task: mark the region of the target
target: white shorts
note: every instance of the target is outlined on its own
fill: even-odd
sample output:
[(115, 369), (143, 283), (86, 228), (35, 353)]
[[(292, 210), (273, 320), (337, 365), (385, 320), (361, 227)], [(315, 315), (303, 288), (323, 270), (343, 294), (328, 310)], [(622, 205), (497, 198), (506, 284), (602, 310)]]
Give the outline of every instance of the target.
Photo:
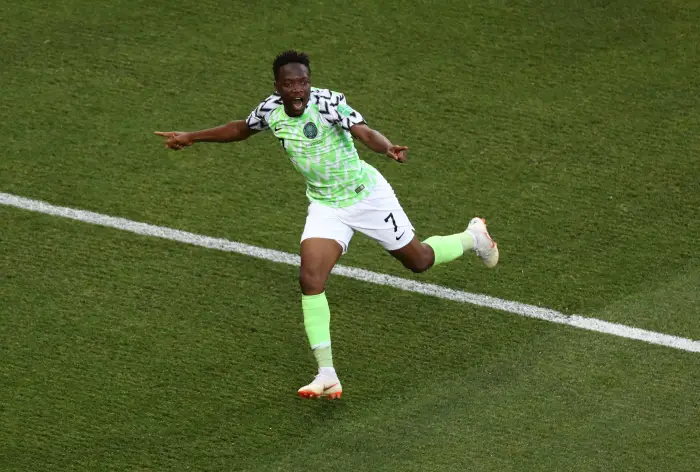
[(377, 183), (368, 196), (359, 202), (345, 208), (334, 208), (314, 202), (309, 204), (306, 222), (301, 241), (311, 238), (321, 238), (337, 240), (343, 249), (344, 254), (347, 250), (354, 231), (359, 231), (379, 243), (388, 251), (393, 251), (401, 248), (408, 244), (414, 237), (414, 229), (398, 200), (390, 184), (379, 173)]

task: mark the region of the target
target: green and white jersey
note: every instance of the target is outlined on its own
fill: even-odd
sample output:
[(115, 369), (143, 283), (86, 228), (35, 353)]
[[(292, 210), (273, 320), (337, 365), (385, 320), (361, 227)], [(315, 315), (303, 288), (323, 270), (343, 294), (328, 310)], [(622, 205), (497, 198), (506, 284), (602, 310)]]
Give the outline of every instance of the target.
[(286, 114), (281, 98), (278, 94), (271, 95), (258, 105), (247, 118), (247, 124), (250, 129), (259, 131), (270, 129), (280, 141), (294, 166), (305, 177), (308, 200), (334, 207), (343, 207), (351, 205), (365, 198), (376, 183), (378, 171), (360, 159), (349, 131), (351, 127), (364, 122), (363, 117), (348, 105), (343, 94), (324, 89), (312, 88), (310, 99), (303, 114), (298, 117), (290, 117)]

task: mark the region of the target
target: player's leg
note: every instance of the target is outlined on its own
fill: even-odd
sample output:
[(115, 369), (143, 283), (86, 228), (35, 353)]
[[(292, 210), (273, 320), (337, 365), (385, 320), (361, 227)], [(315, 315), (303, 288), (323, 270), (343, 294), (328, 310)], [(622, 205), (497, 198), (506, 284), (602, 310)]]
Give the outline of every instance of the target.
[(377, 241), (406, 267), (414, 272), (422, 272), (433, 266), (449, 262), (463, 255), (465, 251), (473, 250), (489, 268), (497, 264), (499, 256), (498, 249), (486, 230), (485, 222), (480, 218), (473, 218), (464, 232), (443, 236), (433, 236), (422, 242), (414, 236), (414, 229), (390, 185), (382, 178), (366, 199), (347, 209), (342, 215), (347, 224)]
[(497, 264), (499, 256), (497, 245), (491, 238), (486, 229), (485, 222), (480, 218), (473, 218), (465, 231), (447, 236), (433, 236), (422, 242), (414, 236), (409, 243), (398, 249), (392, 249), (388, 247), (389, 252), (407, 268), (417, 273), (423, 272), (431, 267), (457, 259), (467, 251), (472, 250), (480, 257), (487, 267), (493, 267)]
[[(418, 273), (424, 272), (435, 264), (435, 252), (431, 246), (422, 242), (415, 236), (406, 245), (398, 249), (392, 250), (388, 250), (390, 254), (397, 259), (407, 268), (413, 272)], [(459, 254), (456, 254), (454, 258), (458, 257), (464, 252), (460, 249)]]
[(325, 291), (325, 284), (332, 269), (347, 247), (352, 236), (352, 230), (344, 224), (335, 216), (334, 209), (311, 203), (301, 244), (301, 265), (299, 275), (299, 281), (302, 294), (302, 307), (305, 328), (309, 343), (318, 364), (318, 373), (313, 381), (299, 390), (299, 395), (306, 398), (326, 397), (332, 399), (341, 397), (342, 387), (334, 369), (331, 346), (330, 325), (330, 310)]
[(327, 279), (332, 269), (343, 253), (343, 245), (336, 240), (332, 239), (314, 237), (306, 239), (301, 242), (301, 262), (299, 274), (299, 283), (303, 296), (308, 297), (313, 297), (321, 294), (324, 292)]
[(314, 398), (325, 396), (332, 399), (339, 398), (342, 393), (342, 389), (333, 365), (330, 330), (330, 310), (325, 291), (325, 283), (334, 265), (342, 255), (343, 248), (337, 240), (322, 238), (309, 238), (301, 242), (301, 263), (299, 281), (302, 293), (302, 308), (304, 319), (304, 325), (310, 346), (318, 364), (318, 374), (311, 383), (299, 389), (299, 396), (307, 398)]

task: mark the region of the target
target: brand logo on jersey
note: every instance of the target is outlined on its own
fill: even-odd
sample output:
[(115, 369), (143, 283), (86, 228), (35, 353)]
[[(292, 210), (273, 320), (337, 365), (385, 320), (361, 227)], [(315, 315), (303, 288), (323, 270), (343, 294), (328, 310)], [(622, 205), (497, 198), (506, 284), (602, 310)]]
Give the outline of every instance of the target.
[(346, 117), (350, 116), (352, 112), (352, 109), (348, 106), (342, 103), (337, 106), (338, 111), (341, 116)]
[(316, 126), (313, 122), (309, 122), (303, 127), (303, 132), (306, 137), (310, 139), (315, 139), (318, 134), (318, 130)]

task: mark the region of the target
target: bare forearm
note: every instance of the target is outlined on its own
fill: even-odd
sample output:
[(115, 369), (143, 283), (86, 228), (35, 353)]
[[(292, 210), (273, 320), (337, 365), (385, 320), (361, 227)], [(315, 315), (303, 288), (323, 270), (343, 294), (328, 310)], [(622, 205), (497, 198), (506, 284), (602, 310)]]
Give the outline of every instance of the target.
[(369, 127), (364, 122), (351, 127), (350, 131), (354, 138), (359, 139), (366, 146), (370, 149), (378, 153), (382, 153), (395, 160), (402, 163), (406, 161), (406, 152), (408, 147), (404, 146), (394, 145), (384, 136), (379, 132)]
[(375, 152), (380, 153), (386, 153), (388, 149), (392, 146), (392, 143), (383, 135), (378, 131), (374, 130), (370, 130), (363, 138), (363, 143), (370, 149)]
[(252, 133), (244, 120), (238, 120), (213, 128), (197, 131), (187, 133), (192, 142), (227, 142), (240, 141), (249, 137)]

